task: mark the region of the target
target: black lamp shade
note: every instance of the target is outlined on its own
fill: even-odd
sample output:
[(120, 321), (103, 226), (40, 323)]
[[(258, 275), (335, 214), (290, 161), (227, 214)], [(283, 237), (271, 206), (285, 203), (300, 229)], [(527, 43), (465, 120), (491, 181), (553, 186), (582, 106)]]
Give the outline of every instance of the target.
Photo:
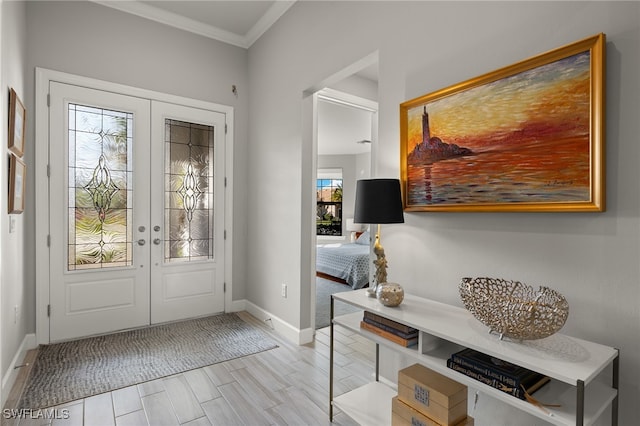
[(366, 179), (357, 181), (354, 220), (355, 223), (368, 224), (377, 224), (404, 223), (403, 210), (400, 183), (398, 179)]

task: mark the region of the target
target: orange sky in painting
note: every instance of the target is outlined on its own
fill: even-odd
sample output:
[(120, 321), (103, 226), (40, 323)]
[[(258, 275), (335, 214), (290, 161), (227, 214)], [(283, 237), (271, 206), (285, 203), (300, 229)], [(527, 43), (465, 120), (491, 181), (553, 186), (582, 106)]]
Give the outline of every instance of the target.
[(589, 131), (590, 92), (589, 81), (589, 56), (587, 52), (544, 66), (418, 106), (408, 111), (408, 152), (412, 151), (416, 144), (422, 142), (422, 121), (423, 105), (427, 107), (432, 137), (437, 136), (445, 143), (454, 143), (474, 150), (482, 147), (527, 141), (548, 137), (560, 138), (588, 135)]

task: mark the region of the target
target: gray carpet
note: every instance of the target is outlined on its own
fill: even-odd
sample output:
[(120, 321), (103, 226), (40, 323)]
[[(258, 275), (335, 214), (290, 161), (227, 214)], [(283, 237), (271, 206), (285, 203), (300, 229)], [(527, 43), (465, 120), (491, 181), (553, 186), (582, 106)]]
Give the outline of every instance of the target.
[[(319, 277), (316, 277), (316, 329), (324, 328), (330, 325), (330, 298), (331, 294), (347, 291), (352, 291), (351, 287), (345, 284), (339, 283)], [(359, 309), (350, 305), (337, 301), (334, 306), (335, 310), (335, 316), (359, 311)]]
[(267, 350), (277, 347), (274, 341), (262, 331), (250, 325), (234, 314), (218, 315), (68, 342), (40, 346), (38, 354), (29, 376), (19, 407), (35, 409), (48, 407), (194, 369)]

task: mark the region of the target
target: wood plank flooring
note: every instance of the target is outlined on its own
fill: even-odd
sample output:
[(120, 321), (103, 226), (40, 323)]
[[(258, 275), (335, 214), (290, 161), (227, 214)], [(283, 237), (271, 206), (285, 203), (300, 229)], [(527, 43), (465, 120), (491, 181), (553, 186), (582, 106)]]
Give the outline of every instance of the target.
[[(83, 399), (55, 407), (58, 414), (68, 413), (68, 418), (7, 420), (3, 418), (2, 426), (84, 425), (89, 426), (163, 426), (186, 425), (190, 426), (211, 425), (235, 426), (286, 425), (328, 425), (329, 349), (329, 328), (318, 330), (315, 343), (302, 346), (291, 344), (269, 329), (266, 325), (245, 313), (240, 313), (243, 319), (263, 329), (277, 341), (279, 347), (268, 351)], [(336, 325), (335, 367), (334, 372), (334, 394), (339, 395), (372, 380), (375, 365), (375, 344)], [(355, 423), (336, 409), (333, 424), (351, 426)]]

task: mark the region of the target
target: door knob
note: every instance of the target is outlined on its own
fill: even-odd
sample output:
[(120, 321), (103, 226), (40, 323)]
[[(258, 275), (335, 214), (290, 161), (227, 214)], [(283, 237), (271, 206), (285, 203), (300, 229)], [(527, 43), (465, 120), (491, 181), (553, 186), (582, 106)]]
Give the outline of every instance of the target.
[(159, 245), (161, 243), (161, 239), (159, 238), (155, 238), (153, 241), (153, 242), (155, 245)]
[(159, 232), (161, 228), (159, 225), (155, 225), (153, 229), (155, 230), (153, 231)]
[(139, 239), (137, 242), (137, 244), (141, 246), (145, 245), (146, 241), (143, 239)]

